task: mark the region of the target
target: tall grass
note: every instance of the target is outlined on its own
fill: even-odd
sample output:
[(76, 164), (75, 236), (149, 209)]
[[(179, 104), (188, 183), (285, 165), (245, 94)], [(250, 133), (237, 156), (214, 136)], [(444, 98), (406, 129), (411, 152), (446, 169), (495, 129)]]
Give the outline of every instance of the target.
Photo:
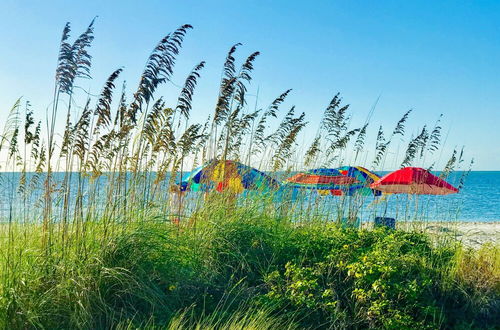
[[(136, 89), (130, 92), (120, 78), (122, 67), (112, 71), (97, 98), (77, 87), (80, 79), (91, 79), (94, 21), (72, 42), (70, 24), (64, 26), (55, 76), (53, 100), (42, 121), (37, 119), (30, 103), (19, 99), (10, 110), (0, 142), (4, 187), (10, 196), (2, 201), (0, 299), (0, 324), (6, 328), (131, 328), (135, 327), (208, 328), (292, 328), (297, 327), (434, 326), (462, 324), (494, 324), (498, 302), (498, 262), (495, 249), (472, 252), (450, 247), (434, 249), (424, 236), (415, 234), (358, 231), (338, 227), (346, 213), (356, 217), (365, 199), (324, 199), (310, 195), (298, 201), (278, 192), (251, 192), (236, 198), (230, 193), (192, 194), (173, 206), (171, 188), (179, 177), (207, 160), (239, 160), (279, 177), (305, 167), (334, 166), (354, 163), (376, 170), (384, 167), (395, 141), (408, 144), (405, 152), (394, 156), (403, 165), (433, 166), (428, 158), (439, 150), (441, 135), (439, 120), (430, 131), (425, 125), (418, 135), (403, 141), (410, 111), (405, 112), (389, 134), (379, 126), (373, 151), (366, 148), (371, 123), (368, 119), (361, 127), (352, 127), (350, 108), (337, 93), (326, 108), (312, 144), (303, 150), (299, 137), (310, 118), (286, 102), (293, 93), (289, 88), (266, 106), (249, 109), (247, 98), (258, 51), (238, 62), (239, 43), (230, 48), (225, 59), (215, 109), (206, 122), (192, 122), (193, 100), (206, 62), (196, 62), (175, 99), (169, 100), (158, 95), (159, 87), (172, 79), (176, 61), (192, 26), (183, 25), (160, 40), (147, 59)], [(463, 152), (455, 151), (443, 170), (443, 177), (463, 165)], [(485, 268), (483, 286), (471, 280), (476, 269)], [(410, 266), (409, 282), (393, 272)], [(468, 303), (460, 307), (445, 298), (454, 296)], [(465, 311), (468, 318), (455, 320), (455, 310)], [(400, 282), (413, 287), (410, 291), (398, 286)], [(417, 211), (405, 219), (420, 219)], [(171, 223), (172, 218), (182, 218), (179, 225)], [(85, 104), (76, 104), (83, 94)], [(329, 205), (335, 205), (337, 213), (332, 213)], [(415, 201), (404, 200), (403, 207)]]
[[(327, 106), (311, 145), (307, 149), (300, 145), (301, 133), (311, 119), (291, 106), (288, 111), (281, 110), (293, 91), (287, 89), (266, 107), (249, 110), (247, 93), (259, 52), (253, 52), (239, 64), (237, 56), (240, 44), (231, 47), (224, 62), (218, 97), (213, 114), (203, 123), (192, 122), (191, 115), (198, 80), (202, 78), (204, 62), (196, 64), (180, 89), (178, 98), (170, 101), (156, 94), (158, 87), (172, 79), (176, 60), (181, 51), (183, 41), (192, 27), (185, 24), (160, 40), (147, 59), (136, 90), (127, 102), (129, 92), (124, 83), (120, 94), (116, 90), (123, 68), (113, 70), (97, 98), (75, 86), (82, 79), (90, 79), (92, 60), (90, 51), (94, 36), (94, 20), (86, 30), (72, 42), (69, 22), (64, 28), (59, 52), (53, 101), (45, 116), (45, 130), (30, 106), (26, 105), (24, 123), (21, 117), (21, 99), (15, 103), (7, 120), (0, 145), (5, 158), (4, 171), (21, 172), (22, 176), (9, 178), (18, 191), (10, 200), (9, 218), (18, 218), (25, 209), (19, 204), (32, 204), (31, 218), (42, 217), (48, 251), (54, 238), (51, 232), (55, 225), (64, 227), (63, 233), (74, 225), (83, 234), (85, 222), (97, 216), (104, 216), (112, 221), (116, 218), (127, 218), (132, 210), (144, 210), (152, 205), (168, 205), (170, 186), (181, 176), (200, 164), (212, 159), (228, 159), (239, 160), (275, 176), (309, 167), (333, 167), (348, 164), (365, 166), (375, 170), (387, 167), (386, 161), (389, 153), (394, 162), (401, 161), (401, 166), (418, 165), (431, 168), (435, 165), (428, 158), (438, 151), (441, 144), (441, 127), (438, 120), (430, 131), (425, 125), (417, 136), (409, 138), (406, 152), (399, 152), (399, 145), (405, 142), (405, 128), (411, 111), (406, 111), (388, 136), (379, 126), (375, 139), (374, 150), (365, 147), (371, 123), (368, 119), (361, 127), (352, 127), (350, 108), (337, 93)], [(463, 150), (459, 154), (455, 150), (442, 173), (444, 177), (463, 166)], [(75, 99), (86, 98), (84, 105), (75, 105)], [(398, 149), (393, 151), (394, 140), (398, 140)], [(63, 116), (65, 120), (64, 126), (57, 121)], [(64, 105), (66, 109), (64, 116), (59, 113)]]

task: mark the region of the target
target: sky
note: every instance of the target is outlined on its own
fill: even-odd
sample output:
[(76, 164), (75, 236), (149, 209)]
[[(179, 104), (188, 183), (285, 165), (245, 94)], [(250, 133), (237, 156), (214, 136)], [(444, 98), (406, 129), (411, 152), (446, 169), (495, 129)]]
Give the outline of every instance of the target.
[(18, 97), (30, 100), (38, 118), (43, 118), (52, 98), (56, 62), (61, 32), (66, 22), (71, 22), (73, 37), (84, 31), (89, 22), (96, 16), (95, 39), (92, 48), (92, 80), (79, 82), (80, 86), (98, 95), (107, 76), (118, 67), (124, 67), (123, 77), (131, 89), (135, 88), (147, 57), (155, 45), (163, 36), (185, 23), (193, 25), (185, 40), (172, 81), (159, 91), (174, 102), (178, 88), (192, 68), (202, 60), (207, 61), (194, 98), (193, 117), (202, 119), (212, 113), (216, 100), (222, 65), (228, 49), (237, 42), (243, 43), (236, 55), (241, 60), (257, 49), (261, 54), (256, 61), (250, 94), (259, 93), (257, 106), (263, 107), (288, 88), (294, 89), (285, 106), (295, 105), (298, 111), (305, 111), (309, 124), (298, 142), (306, 145), (315, 132), (325, 107), (336, 93), (340, 92), (345, 102), (351, 104), (353, 125), (362, 125), (374, 103), (379, 99), (373, 115), (370, 135), (375, 135), (379, 124), (390, 131), (405, 111), (414, 109), (407, 126), (408, 135), (415, 134), (426, 123), (432, 126), (442, 113), (444, 151), (441, 157), (445, 159), (452, 149), (464, 145), (467, 158), (475, 158), (474, 170), (500, 170), (500, 1), (192, 1), (24, 1), (0, 0), (0, 112), (0, 128), (4, 125), (8, 111)]

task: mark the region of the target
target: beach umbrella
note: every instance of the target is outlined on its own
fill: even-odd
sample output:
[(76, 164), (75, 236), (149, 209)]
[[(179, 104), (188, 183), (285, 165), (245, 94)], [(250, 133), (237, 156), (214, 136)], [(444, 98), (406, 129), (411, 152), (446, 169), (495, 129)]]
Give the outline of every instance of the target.
[(236, 193), (240, 193), (246, 190), (272, 190), (277, 189), (281, 186), (278, 182), (266, 174), (256, 169), (238, 162), (230, 160), (223, 161), (213, 160), (206, 163), (202, 166), (194, 170), (183, 178), (180, 185), (184, 190), (197, 191), (210, 191), (215, 190), (220, 192), (225, 191)]
[(374, 194), (378, 195), (382, 194), (369, 188), (371, 183), (380, 178), (377, 175), (361, 167), (344, 166), (337, 168), (324, 168), (314, 169), (299, 173), (285, 180), (285, 186), (294, 188), (309, 189), (315, 190), (322, 195), (329, 194), (338, 196), (342, 195), (346, 195), (350, 196), (358, 192), (364, 194)]
[(344, 166), (336, 168), (341, 174), (355, 179), (358, 181), (347, 186), (350, 196), (354, 193), (362, 195), (370, 195), (381, 196), (381, 191), (371, 189), (370, 185), (381, 178), (378, 175), (370, 171), (363, 167), (359, 166)]
[(402, 194), (418, 194), (441, 195), (445, 195), (459, 192), (458, 189), (453, 186), (442, 179), (434, 175), (425, 169), (416, 167), (406, 167), (390, 173), (386, 175), (379, 180), (373, 183), (370, 187), (385, 193)]

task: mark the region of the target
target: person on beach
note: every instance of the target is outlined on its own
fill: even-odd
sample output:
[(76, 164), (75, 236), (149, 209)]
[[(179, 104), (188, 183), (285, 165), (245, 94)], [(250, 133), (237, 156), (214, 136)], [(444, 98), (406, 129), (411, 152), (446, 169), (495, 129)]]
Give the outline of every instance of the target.
[(187, 189), (182, 185), (176, 184), (170, 185), (170, 208), (172, 216), (172, 223), (179, 225), (182, 211), (182, 205)]

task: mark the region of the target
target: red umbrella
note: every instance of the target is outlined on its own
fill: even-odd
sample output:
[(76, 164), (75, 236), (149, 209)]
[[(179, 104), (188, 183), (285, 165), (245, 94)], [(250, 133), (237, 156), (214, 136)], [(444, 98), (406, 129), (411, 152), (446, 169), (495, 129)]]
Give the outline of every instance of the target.
[(406, 167), (388, 174), (369, 186), (373, 189), (379, 190), (385, 193), (406, 194), (419, 194), (442, 195), (457, 193), (458, 189), (436, 176), (432, 174), (426, 169), (414, 167)]

